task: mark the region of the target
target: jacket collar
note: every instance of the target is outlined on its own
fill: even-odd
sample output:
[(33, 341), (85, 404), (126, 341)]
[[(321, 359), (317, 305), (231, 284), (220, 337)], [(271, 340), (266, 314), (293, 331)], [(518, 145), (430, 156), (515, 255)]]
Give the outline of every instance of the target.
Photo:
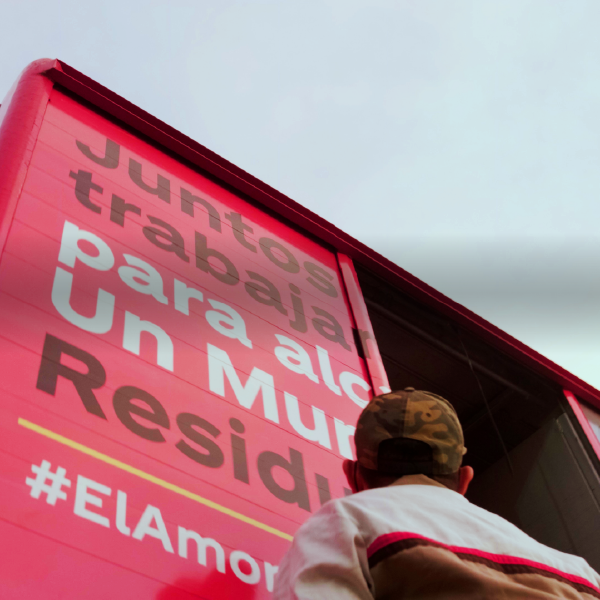
[(425, 475), (421, 474), (417, 474), (413, 475), (406, 475), (393, 482), (389, 487), (393, 486), (408, 485), (423, 485), (439, 487), (452, 491), (449, 488)]

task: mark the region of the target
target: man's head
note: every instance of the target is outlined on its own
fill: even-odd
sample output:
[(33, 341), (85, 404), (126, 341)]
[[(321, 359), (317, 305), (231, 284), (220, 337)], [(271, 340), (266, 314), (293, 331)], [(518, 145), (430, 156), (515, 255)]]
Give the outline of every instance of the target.
[(470, 467), (461, 467), (462, 459), (465, 452), (462, 429), (455, 411), (448, 401), (432, 393), (407, 389), (374, 397), (364, 409), (358, 420), (355, 436), (357, 462), (345, 461), (344, 470), (353, 491), (389, 485), (404, 475), (424, 474), (463, 494), (472, 478), (473, 472)]

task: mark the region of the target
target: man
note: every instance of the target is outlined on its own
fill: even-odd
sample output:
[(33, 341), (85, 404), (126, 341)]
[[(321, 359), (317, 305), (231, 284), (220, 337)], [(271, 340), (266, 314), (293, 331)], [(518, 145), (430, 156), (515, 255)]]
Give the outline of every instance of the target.
[(344, 461), (343, 468), (354, 495), (328, 502), (298, 530), (291, 548), (281, 563), (273, 597), (278, 600), (398, 599), (402, 598), (453, 599), (513, 598), (542, 599), (558, 598), (581, 599), (600, 598), (600, 578), (583, 559), (553, 550), (535, 541), (509, 522), (470, 503), (464, 496), (473, 477), (473, 468), (461, 465), (465, 451), (462, 429), (452, 406), (444, 399), (431, 393), (407, 389), (373, 398), (359, 417), (355, 437), (357, 461)]

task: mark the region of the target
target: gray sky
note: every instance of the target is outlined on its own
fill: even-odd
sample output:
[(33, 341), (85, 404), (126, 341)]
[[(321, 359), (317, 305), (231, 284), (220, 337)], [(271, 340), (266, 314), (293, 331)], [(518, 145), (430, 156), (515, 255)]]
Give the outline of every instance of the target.
[(27, 63), (41, 57), (60, 58), (283, 192), (600, 389), (600, 53), (600, 3), (596, 0), (444, 0), (378, 1), (330, 0), (117, 2), (19, 1), (4, 3), (1, 41), (0, 96), (6, 92)]

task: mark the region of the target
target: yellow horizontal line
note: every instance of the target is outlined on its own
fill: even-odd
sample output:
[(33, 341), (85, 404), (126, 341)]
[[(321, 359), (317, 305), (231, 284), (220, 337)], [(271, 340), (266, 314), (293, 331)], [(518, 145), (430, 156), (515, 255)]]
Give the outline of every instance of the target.
[(289, 541), (294, 538), (290, 535), (258, 521), (198, 495), (187, 490), (104, 454), (22, 418), (18, 418), (18, 424), (28, 429), (99, 460), (180, 495), (248, 524)]

